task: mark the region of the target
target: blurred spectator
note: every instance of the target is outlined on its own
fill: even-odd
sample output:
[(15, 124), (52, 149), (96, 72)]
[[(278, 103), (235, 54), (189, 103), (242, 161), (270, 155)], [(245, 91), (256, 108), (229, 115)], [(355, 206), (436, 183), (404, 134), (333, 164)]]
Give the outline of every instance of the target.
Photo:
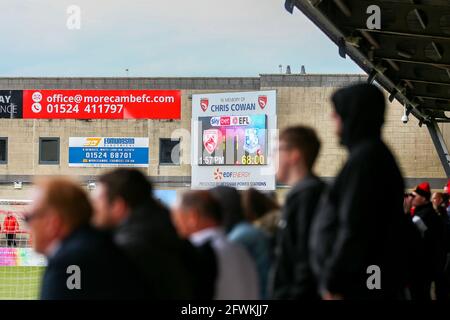
[(188, 238), (194, 245), (199, 246), (209, 242), (214, 250), (217, 258), (217, 276), (215, 286), (215, 299), (220, 300), (235, 299), (239, 300), (248, 299), (259, 299), (259, 294), (258, 279), (256, 267), (253, 261), (245, 249), (238, 245), (230, 242), (227, 238), (223, 227), (221, 227), (222, 213), (220, 205), (216, 199), (207, 191), (189, 191), (183, 194), (179, 202), (173, 212), (173, 218), (179, 234), (184, 238)]
[(10, 247), (15, 247), (17, 246), (16, 239), (16, 233), (18, 232), (19, 228), (19, 224), (16, 218), (13, 214), (12, 212), (7, 212), (7, 215), (4, 220), (3, 225), (3, 229), (6, 235), (7, 239), (7, 246)]
[(447, 183), (444, 187), (444, 194), (447, 195), (447, 213), (449, 220), (450, 218), (450, 193), (449, 195), (450, 189), (450, 178)]
[[(409, 245), (405, 232), (407, 217), (403, 213), (403, 202), (404, 186), (401, 174), (393, 155), (381, 139), (381, 128), (384, 122), (385, 100), (383, 92), (375, 85), (361, 83), (337, 90), (332, 96), (332, 102), (334, 107), (333, 118), (336, 125), (336, 133), (340, 139), (340, 143), (348, 149), (349, 155), (346, 163), (336, 178), (327, 196), (325, 197), (312, 227), (312, 260), (315, 273), (319, 280), (321, 296), (325, 299), (395, 299), (403, 295), (406, 282), (404, 277), (407, 266), (407, 260), (405, 247)], [(367, 284), (369, 266), (377, 266), (381, 272), (381, 289), (371, 290)], [(378, 285), (375, 280), (371, 285)], [(373, 273), (376, 280), (377, 274)]]
[(412, 193), (404, 193), (404, 213), (407, 215), (412, 215), (412, 201), (414, 197)]
[(432, 194), (431, 200), (433, 207), (437, 213), (441, 216), (447, 216), (448, 196), (448, 194), (439, 192), (436, 192)]
[(254, 188), (250, 188), (243, 193), (242, 199), (244, 214), (248, 221), (251, 221), (254, 225), (263, 230), (272, 238), (274, 237), (277, 230), (281, 214), (280, 207), (276, 200), (275, 196), (264, 193)]
[(244, 215), (240, 193), (235, 188), (223, 186), (219, 186), (210, 190), (211, 193), (221, 205), (223, 220), (228, 222), (228, 232), (227, 236), (229, 241), (243, 246), (254, 260), (258, 271), (260, 292), (260, 298), (267, 299), (267, 284), (268, 276), (271, 264), (271, 249), (269, 236), (262, 230), (255, 227), (250, 221), (246, 220)]
[(445, 253), (445, 258), (444, 269), (437, 274), (439, 275), (435, 283), (436, 297), (439, 300), (449, 300), (450, 296), (450, 276), (449, 278), (450, 272), (449, 268), (450, 260), (450, 220), (447, 214), (448, 199), (449, 197), (448, 193), (443, 193), (437, 192), (432, 195), (432, 201), (433, 207), (438, 214), (444, 226), (444, 231), (443, 242)]
[(445, 191), (443, 191), (444, 193), (449, 194), (450, 188), (450, 179), (449, 179), (443, 189)]
[[(41, 299), (121, 299), (142, 298), (145, 294), (145, 289), (142, 284), (142, 280), (134, 267), (113, 243), (109, 236), (93, 229), (88, 224), (91, 218), (92, 208), (84, 191), (75, 183), (62, 179), (55, 179), (38, 183), (35, 190), (30, 213), (25, 215), (25, 219), (29, 225), (33, 238), (33, 244), (36, 251), (46, 255), (48, 259), (48, 264), (45, 270), (41, 290)], [(70, 268), (79, 267), (78, 277)], [(69, 284), (75, 284), (79, 283), (81, 287), (69, 288)], [(68, 279), (72, 274), (81, 281)]]
[(277, 299), (292, 299), (315, 300), (320, 298), (317, 293), (317, 285), (311, 269), (309, 260), (310, 256), (309, 248), (310, 226), (325, 185), (313, 172), (313, 167), (320, 150), (320, 142), (314, 130), (307, 127), (299, 126), (285, 129), (280, 135), (279, 142), (279, 167), (277, 173), (277, 180), (292, 187), (286, 197), (282, 212), (277, 239), (276, 254), (272, 287), (272, 296)]
[(150, 291), (152, 296), (159, 299), (188, 299), (195, 298), (195, 278), (190, 272), (187, 264), (192, 262), (184, 256), (187, 254), (185, 244), (178, 236), (170, 218), (170, 212), (158, 201), (152, 197), (152, 186), (149, 180), (139, 171), (135, 169), (117, 169), (99, 177), (96, 189), (93, 194), (94, 212), (93, 222), (97, 227), (112, 231), (116, 243), (139, 268), (151, 285)]
[[(221, 207), (222, 218), (221, 224), (227, 234), (233, 229), (236, 225), (244, 220), (242, 204), (241, 198), (239, 192), (235, 188), (223, 186), (219, 186), (214, 188), (210, 190), (211, 193), (216, 199), (219, 203)], [(228, 201), (224, 201), (225, 197)]]
[[(424, 267), (423, 274), (423, 298), (428, 300), (431, 299), (430, 292), (432, 283), (440, 280), (444, 271), (446, 257), (445, 234), (445, 225), (436, 212), (430, 199), (431, 197), (430, 187), (428, 182), (423, 182), (417, 186), (413, 192), (414, 197), (413, 201), (414, 211), (413, 221), (420, 232), (422, 236), (424, 252), (423, 257), (423, 263)], [(439, 300), (443, 297), (436, 291)]]

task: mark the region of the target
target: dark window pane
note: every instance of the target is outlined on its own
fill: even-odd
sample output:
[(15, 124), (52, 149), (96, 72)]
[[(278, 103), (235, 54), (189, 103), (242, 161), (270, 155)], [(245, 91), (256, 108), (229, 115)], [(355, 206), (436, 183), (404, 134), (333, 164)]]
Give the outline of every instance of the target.
[(178, 140), (164, 139), (160, 139), (160, 164), (173, 164), (178, 165), (180, 162), (180, 154), (179, 145), (180, 141)]
[(6, 163), (5, 162), (7, 161), (7, 140), (6, 138), (2, 138), (1, 140), (0, 138), (0, 162)]
[(59, 139), (55, 138), (42, 138), (40, 141), (40, 162), (43, 163), (59, 163)]

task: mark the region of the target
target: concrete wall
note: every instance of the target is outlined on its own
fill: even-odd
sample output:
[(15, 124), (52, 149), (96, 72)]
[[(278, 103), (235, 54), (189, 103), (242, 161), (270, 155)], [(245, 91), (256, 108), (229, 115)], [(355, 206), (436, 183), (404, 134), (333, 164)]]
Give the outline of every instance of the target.
[[(142, 169), (161, 187), (185, 188), (189, 186), (190, 178), (190, 164), (175, 166), (159, 165), (159, 138), (170, 138), (172, 135), (182, 137), (182, 143), (187, 142), (186, 136), (190, 131), (191, 105), (191, 95), (195, 93), (262, 90), (273, 89), (277, 90), (278, 125), (280, 129), (297, 124), (305, 124), (316, 128), (321, 139), (323, 147), (315, 170), (322, 177), (334, 177), (345, 161), (346, 153), (339, 145), (334, 133), (334, 128), (330, 115), (331, 108), (329, 97), (336, 88), (358, 81), (364, 81), (366, 76), (358, 75), (263, 75), (251, 78), (0, 78), (0, 89), (180, 89), (182, 94), (182, 105), (181, 120), (168, 121), (148, 120), (38, 120), (0, 119), (0, 137), (9, 137), (8, 164), (0, 164), (0, 198), (29, 198), (30, 186), (26, 186), (21, 190), (14, 190), (11, 182), (16, 180), (31, 182), (36, 176), (49, 175), (72, 175), (83, 181), (92, 180), (106, 169), (94, 168), (68, 168), (68, 138), (76, 136), (122, 136), (149, 137), (150, 149), (150, 164), (148, 168)], [(422, 179), (431, 179), (435, 186), (443, 184), (445, 175), (425, 125), (421, 129), (413, 116), (405, 126), (400, 120), (404, 108), (397, 102), (388, 105), (384, 133), (385, 139), (396, 155), (408, 185), (412, 186)], [(59, 165), (38, 165), (39, 137), (60, 137), (61, 156)], [(191, 146), (187, 146), (181, 150), (183, 155), (189, 159)], [(444, 131), (445, 136), (450, 139), (450, 130)]]

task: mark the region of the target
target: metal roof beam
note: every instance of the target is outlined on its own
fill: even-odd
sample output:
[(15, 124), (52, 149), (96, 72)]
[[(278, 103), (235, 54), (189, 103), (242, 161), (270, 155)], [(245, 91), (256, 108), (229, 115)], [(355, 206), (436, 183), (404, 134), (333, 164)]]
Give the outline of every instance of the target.
[(450, 68), (450, 60), (442, 61), (438, 63), (433, 61), (422, 60), (418, 59), (405, 59), (400, 58), (390, 55), (389, 56), (385, 55), (382, 56), (376, 55), (375, 58), (386, 60), (392, 60), (392, 61), (404, 63), (419, 64), (437, 67), (446, 68)]
[[(352, 58), (366, 73), (370, 74), (376, 66), (365, 54), (356, 47), (342, 43), (342, 39), (345, 39), (347, 35), (332, 22), (321, 12), (320, 8), (329, 4), (328, 2), (323, 2), (316, 7), (308, 0), (296, 0), (295, 6), (309, 19), (315, 24), (339, 47), (339, 51), (346, 54)], [(379, 84), (402, 104), (411, 106), (411, 113), (422, 122), (430, 121), (430, 117), (417, 108), (403, 92), (401, 88), (383, 73), (378, 73), (376, 79)]]
[[(409, 37), (416, 38), (414, 39), (420, 38), (433, 40), (450, 41), (450, 35), (440, 34), (423, 33), (419, 33), (395, 30), (391, 30), (383, 29), (379, 30), (373, 29), (368, 29), (364, 26), (359, 26), (361, 27), (355, 27), (355, 31), (356, 30), (363, 32), (368, 32), (372, 34), (380, 34), (388, 36), (392, 36)], [(345, 25), (344, 24), (344, 29), (345, 27), (349, 27), (351, 26)]]
[(446, 144), (439, 127), (435, 120), (430, 122), (426, 124), (429, 131), (431, 137), (434, 144), (442, 165), (447, 176), (450, 177), (450, 156)]
[(401, 80), (406, 81), (414, 82), (419, 83), (435, 85), (439, 85), (450, 86), (450, 82), (436, 81), (429, 80), (423, 79), (405, 78), (401, 78)]
[[(444, 16), (450, 15), (450, 1), (448, 6), (443, 6), (412, 4), (401, 2), (385, 1), (363, 0), (347, 1), (347, 8), (353, 13), (350, 15), (342, 14), (331, 6), (322, 4), (319, 7), (328, 18), (343, 29), (357, 30), (367, 32), (418, 38), (431, 38), (444, 40), (448, 40), (450, 33), (449, 28), (443, 28), (441, 19), (445, 20)], [(365, 12), (369, 6), (374, 4), (380, 7), (381, 15), (381, 30), (369, 29), (366, 24), (367, 19), (370, 15)]]
[(446, 101), (450, 101), (450, 97), (441, 96), (425, 94), (418, 93), (420, 94), (414, 94), (415, 97), (423, 99), (441, 100)]

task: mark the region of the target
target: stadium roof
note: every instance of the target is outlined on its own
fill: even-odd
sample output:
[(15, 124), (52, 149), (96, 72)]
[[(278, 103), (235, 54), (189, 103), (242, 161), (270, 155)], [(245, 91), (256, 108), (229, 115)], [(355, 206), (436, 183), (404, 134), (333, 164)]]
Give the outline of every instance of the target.
[[(333, 41), (337, 44), (341, 56), (349, 55), (364, 71), (371, 75), (389, 92), (409, 109), (420, 120), (426, 121), (432, 118), (439, 122), (450, 122), (450, 118), (445, 116), (444, 111), (450, 111), (450, 0), (424, 0), (420, 1), (408, 0), (385, 1), (375, 0), (299, 0), (286, 2), (287, 10), (293, 3)], [(367, 22), (371, 14), (366, 11), (372, 4), (380, 7), (381, 29), (368, 29)]]
[[(436, 122), (450, 122), (450, 117), (446, 116), (446, 111), (450, 116), (450, 0), (368, 0), (286, 0), (285, 7), (290, 13), (296, 7), (300, 10), (330, 38), (338, 47), (339, 54), (343, 57), (349, 56), (369, 75), (368, 82), (375, 80), (390, 93), (389, 100), (398, 99), (406, 108), (407, 112), (419, 119), (419, 125), (426, 124), (429, 130), (447, 175), (450, 176), (450, 157)], [(376, 17), (374, 5), (379, 7), (380, 26), (374, 25), (371, 17)]]

